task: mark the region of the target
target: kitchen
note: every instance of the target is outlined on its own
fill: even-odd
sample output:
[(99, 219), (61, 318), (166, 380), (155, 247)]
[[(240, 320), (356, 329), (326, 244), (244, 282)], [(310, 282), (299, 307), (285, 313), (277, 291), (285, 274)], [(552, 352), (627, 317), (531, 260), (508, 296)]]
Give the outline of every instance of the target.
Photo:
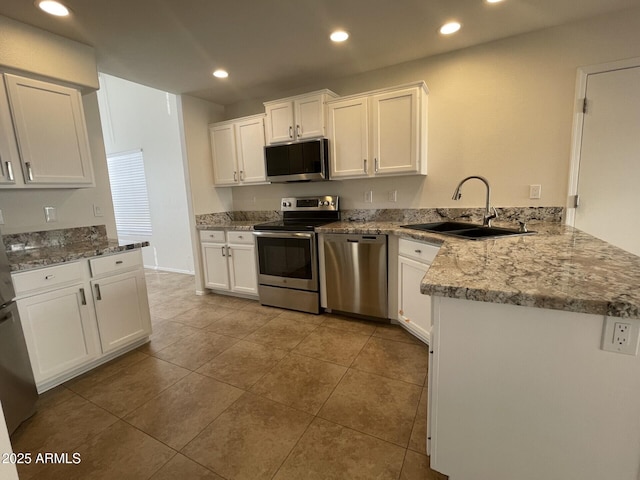
[[(489, 178), (493, 188), (492, 204), (499, 206), (536, 206), (553, 207), (566, 205), (566, 190), (571, 142), (572, 107), (577, 67), (637, 56), (637, 9), (578, 21), (568, 26), (527, 34), (400, 65), (316, 85), (308, 82), (294, 91), (285, 89), (265, 101), (329, 87), (343, 96), (424, 79), (429, 87), (429, 171), (426, 177), (401, 177), (331, 182), (331, 192), (322, 184), (245, 186), (240, 188), (212, 188), (212, 171), (206, 127), (209, 123), (263, 112), (262, 99), (229, 106), (223, 113), (208, 101), (183, 95), (182, 105), (194, 216), (229, 211), (278, 210), (282, 197), (333, 194), (341, 196), (343, 209), (399, 208), (432, 208), (457, 206), (450, 199), (454, 187), (463, 176), (480, 173)], [(95, 168), (97, 185), (94, 191), (0, 192), (0, 199), (6, 222), (3, 233), (42, 230), (42, 206), (53, 202), (60, 205), (61, 228), (96, 224), (96, 219), (86, 206), (95, 203), (109, 204), (104, 164), (95, 159), (101, 141), (99, 129), (89, 126)], [(465, 186), (464, 207), (477, 207), (485, 203), (481, 184)], [(538, 200), (529, 200), (529, 184), (543, 184), (542, 198)], [(84, 100), (88, 124), (96, 121), (95, 102)], [(105, 222), (111, 238), (115, 235), (109, 209), (105, 209)], [(373, 204), (363, 201), (365, 191), (373, 191)], [(388, 191), (398, 191), (397, 202), (388, 201)], [(45, 43), (66, 43), (57, 37), (47, 36)], [(49, 70), (37, 72), (45, 76), (60, 77)], [(73, 83), (84, 84), (77, 77)]]

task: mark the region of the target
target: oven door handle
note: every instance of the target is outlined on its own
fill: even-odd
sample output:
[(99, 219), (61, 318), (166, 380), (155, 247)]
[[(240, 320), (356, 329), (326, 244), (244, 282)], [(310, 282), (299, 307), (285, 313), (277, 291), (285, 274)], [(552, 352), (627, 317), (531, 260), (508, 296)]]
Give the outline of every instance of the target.
[(301, 232), (279, 231), (253, 231), (252, 233), (258, 237), (284, 238), (307, 238), (311, 239), (315, 237), (315, 232)]

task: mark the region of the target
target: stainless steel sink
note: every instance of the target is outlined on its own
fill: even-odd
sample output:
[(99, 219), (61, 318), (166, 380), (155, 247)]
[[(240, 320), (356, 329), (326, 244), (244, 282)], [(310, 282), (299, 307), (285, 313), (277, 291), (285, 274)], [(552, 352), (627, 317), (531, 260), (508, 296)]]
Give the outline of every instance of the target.
[(445, 235), (474, 240), (505, 237), (510, 236), (533, 235), (537, 232), (531, 231), (522, 231), (518, 229), (513, 229), (498, 227), (489, 227), (463, 222), (437, 222), (433, 223), (404, 225), (401, 227), (405, 228), (429, 232), (439, 233)]

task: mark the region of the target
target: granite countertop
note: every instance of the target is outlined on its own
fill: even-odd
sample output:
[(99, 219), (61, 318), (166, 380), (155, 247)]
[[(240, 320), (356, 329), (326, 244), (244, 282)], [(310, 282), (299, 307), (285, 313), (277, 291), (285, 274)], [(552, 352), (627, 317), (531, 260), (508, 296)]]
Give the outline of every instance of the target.
[(196, 226), (197, 230), (219, 230), (223, 229), (227, 230), (248, 231), (253, 230), (253, 225), (260, 223), (265, 223), (263, 222), (246, 220), (242, 221), (230, 220), (222, 220), (218, 221), (212, 222), (205, 224), (201, 224)]
[(94, 240), (79, 241), (68, 244), (56, 246), (42, 246), (34, 248), (29, 248), (6, 252), (12, 272), (22, 271), (54, 265), (79, 259), (111, 254), (143, 247), (150, 245), (148, 241), (124, 244), (120, 244), (117, 240), (99, 239)]
[(536, 307), (619, 317), (640, 318), (640, 257), (625, 251), (574, 228), (555, 223), (531, 223), (529, 229), (537, 231), (535, 235), (473, 241), (402, 228), (400, 222), (337, 222), (315, 229), (321, 233), (385, 234), (417, 239), (442, 246), (421, 284), (421, 292), (426, 294), (479, 301)]

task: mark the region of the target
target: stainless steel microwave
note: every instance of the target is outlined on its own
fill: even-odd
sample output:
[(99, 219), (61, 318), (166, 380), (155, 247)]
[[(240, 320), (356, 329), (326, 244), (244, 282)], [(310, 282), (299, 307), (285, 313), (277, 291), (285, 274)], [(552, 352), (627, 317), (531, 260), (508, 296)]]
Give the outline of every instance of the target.
[(276, 182), (322, 181), (329, 179), (329, 156), (328, 139), (321, 138), (302, 142), (265, 146), (265, 161), (267, 181)]

